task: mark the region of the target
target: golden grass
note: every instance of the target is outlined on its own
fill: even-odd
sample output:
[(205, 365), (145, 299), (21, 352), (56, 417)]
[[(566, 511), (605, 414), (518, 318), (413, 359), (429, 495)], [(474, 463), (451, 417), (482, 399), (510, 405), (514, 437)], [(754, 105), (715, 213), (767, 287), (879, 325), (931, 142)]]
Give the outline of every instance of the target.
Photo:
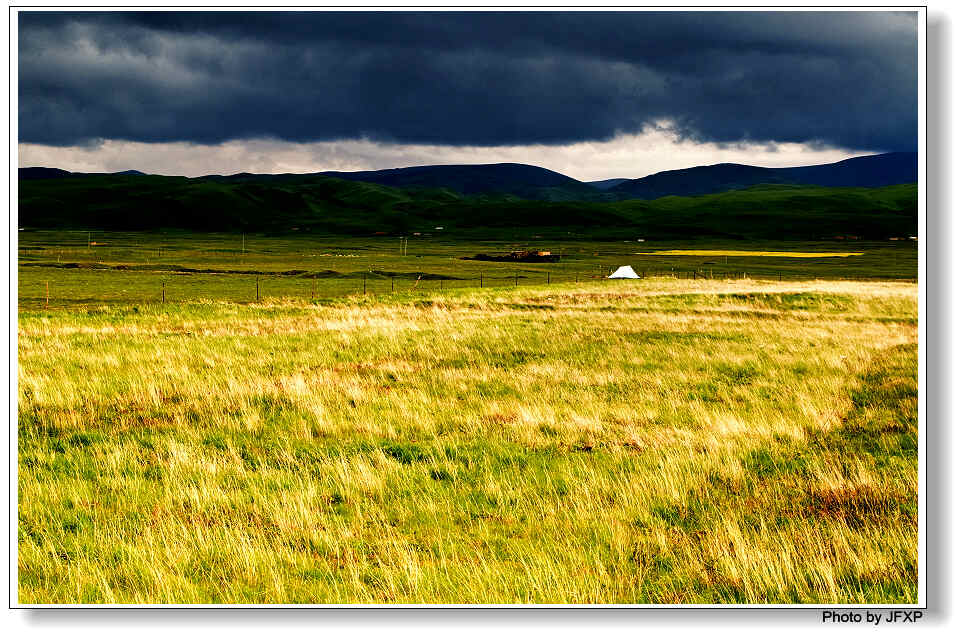
[(510, 290), (477, 290), (388, 298), (356, 297), (325, 306), (285, 300), (249, 306), (200, 302), (176, 307), (22, 314), (18, 326), (19, 483), (18, 596), (21, 603), (129, 602), (134, 603), (408, 603), (913, 603), (916, 599), (916, 285), (911, 283), (686, 281), (669, 278)]
[(643, 252), (634, 253), (638, 255), (645, 255), (660, 256), (664, 255), (677, 256), (712, 256), (757, 257), (804, 258), (847, 257), (864, 255), (864, 252), (840, 252), (836, 251), (820, 252), (774, 251), (714, 250), (661, 250), (663, 251)]

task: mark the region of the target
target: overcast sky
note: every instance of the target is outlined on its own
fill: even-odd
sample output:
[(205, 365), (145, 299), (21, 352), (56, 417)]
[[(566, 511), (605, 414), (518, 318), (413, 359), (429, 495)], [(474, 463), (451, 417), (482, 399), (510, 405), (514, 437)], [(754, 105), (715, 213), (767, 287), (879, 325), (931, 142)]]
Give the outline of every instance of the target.
[(917, 15), (888, 12), (742, 12), (282, 13), (278, 12), (78, 13), (20, 12), (19, 17), (19, 133), (21, 166), (51, 166), (78, 171), (138, 170), (168, 174), (361, 170), (424, 164), (518, 162), (540, 165), (583, 180), (642, 176), (656, 171), (720, 162), (781, 166), (829, 162), (856, 155), (917, 149)]

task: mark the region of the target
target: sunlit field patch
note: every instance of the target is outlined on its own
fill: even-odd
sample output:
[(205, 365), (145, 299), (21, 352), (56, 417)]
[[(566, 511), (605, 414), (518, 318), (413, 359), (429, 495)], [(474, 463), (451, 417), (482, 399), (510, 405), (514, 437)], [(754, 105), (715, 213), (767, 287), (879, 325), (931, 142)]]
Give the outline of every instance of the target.
[(768, 257), (791, 258), (813, 258), (862, 256), (864, 252), (808, 252), (786, 251), (755, 251), (733, 250), (662, 250), (653, 252), (639, 252), (635, 255), (670, 256), (721, 256), (744, 257)]
[(18, 326), (18, 601), (27, 603), (914, 603), (917, 598), (917, 287), (906, 282), (694, 280), (656, 279), (350, 297), (314, 303), (293, 298), (244, 304), (211, 301), (20, 312)]

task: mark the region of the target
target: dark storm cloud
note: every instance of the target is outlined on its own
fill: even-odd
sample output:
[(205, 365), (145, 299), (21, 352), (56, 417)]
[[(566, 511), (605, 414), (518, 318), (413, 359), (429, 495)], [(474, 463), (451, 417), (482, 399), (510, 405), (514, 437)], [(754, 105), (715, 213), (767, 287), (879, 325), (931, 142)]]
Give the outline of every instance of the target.
[(600, 140), (670, 119), (682, 136), (708, 142), (800, 142), (879, 150), (916, 149), (917, 116), (916, 15), (887, 12), (653, 13), (19, 13), (19, 121), (21, 142), (69, 145), (112, 139), (209, 143), (267, 136), (290, 141), (315, 141), (365, 137), (394, 142), (484, 146)]

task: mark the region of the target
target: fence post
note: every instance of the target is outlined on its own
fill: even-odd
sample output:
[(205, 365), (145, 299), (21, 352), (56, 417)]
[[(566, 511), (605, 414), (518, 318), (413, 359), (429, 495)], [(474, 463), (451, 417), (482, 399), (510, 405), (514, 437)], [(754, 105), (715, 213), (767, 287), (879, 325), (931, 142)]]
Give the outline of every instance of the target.
[(551, 281), (550, 272), (548, 272), (547, 275), (547, 284), (550, 285)]
[(162, 304), (166, 304), (166, 281), (162, 281)]
[(366, 295), (366, 272), (363, 272), (363, 294)]
[(49, 309), (49, 281), (45, 281), (45, 309)]
[(518, 275), (516, 271), (515, 276), (515, 280), (514, 278), (515, 284), (516, 289), (518, 286)]
[(391, 280), (391, 291), (393, 294), (394, 290), (394, 278), (392, 275)]
[(316, 277), (312, 279), (312, 301), (315, 300), (316, 296), (316, 291), (317, 279)]
[(481, 272), (479, 276), (480, 282), (480, 288), (483, 288), (483, 275)]
[(256, 301), (260, 302), (259, 301), (259, 276), (256, 276)]

